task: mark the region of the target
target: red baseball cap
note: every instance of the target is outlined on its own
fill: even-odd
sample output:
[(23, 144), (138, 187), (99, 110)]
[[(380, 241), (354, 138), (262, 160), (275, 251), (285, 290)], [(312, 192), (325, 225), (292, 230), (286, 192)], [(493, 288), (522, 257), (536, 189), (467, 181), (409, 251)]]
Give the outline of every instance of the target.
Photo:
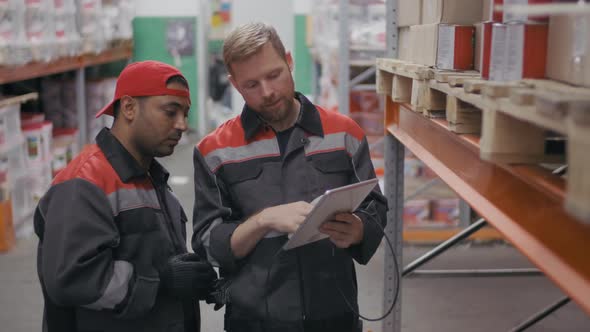
[(113, 106), (115, 102), (124, 96), (138, 97), (145, 96), (152, 96), (169, 95), (189, 98), (190, 104), (190, 94), (187, 90), (172, 89), (166, 88), (166, 83), (172, 76), (179, 76), (184, 77), (178, 69), (170, 65), (161, 62), (148, 60), (150, 61), (145, 61), (137, 62), (127, 65), (120, 74), (117, 80), (114, 99), (96, 114), (96, 118), (104, 114), (113, 116)]

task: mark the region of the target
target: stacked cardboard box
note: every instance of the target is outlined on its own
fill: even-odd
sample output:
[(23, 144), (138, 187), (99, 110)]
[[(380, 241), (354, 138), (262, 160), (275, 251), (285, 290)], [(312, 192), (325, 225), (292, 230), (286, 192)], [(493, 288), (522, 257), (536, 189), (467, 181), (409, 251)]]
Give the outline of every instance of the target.
[(584, 16), (551, 16), (549, 25), (548, 48), (546, 71), (547, 77), (553, 79), (590, 88), (590, 16), (586, 15)]
[(476, 35), (475, 68), (481, 71), (483, 78), (498, 81), (508, 81), (526, 78), (544, 78), (547, 59), (547, 42), (548, 32), (547, 17), (530, 17), (526, 15), (515, 15), (509, 12), (495, 10), (498, 5), (533, 4), (552, 2), (549, 0), (484, 0), (482, 22), (476, 25)]
[(473, 57), (473, 39), (475, 32), (474, 23), (481, 21), (483, 0), (400, 0), (398, 9), (399, 27), (399, 59), (447, 70), (468, 70), (474, 67)]
[[(513, 14), (499, 10), (499, 5), (527, 4), (536, 4), (554, 2), (575, 2), (578, 0), (398, 0), (398, 18), (399, 36), (398, 59), (443, 69), (461, 70), (473, 68), (481, 73), (484, 78), (500, 81), (517, 80), (525, 78), (548, 78), (590, 88), (590, 43), (588, 37), (590, 33), (590, 17), (586, 15), (544, 17)], [(468, 38), (470, 26), (474, 26), (474, 51), (471, 50), (472, 40)], [(473, 62), (468, 61), (473, 56)]]

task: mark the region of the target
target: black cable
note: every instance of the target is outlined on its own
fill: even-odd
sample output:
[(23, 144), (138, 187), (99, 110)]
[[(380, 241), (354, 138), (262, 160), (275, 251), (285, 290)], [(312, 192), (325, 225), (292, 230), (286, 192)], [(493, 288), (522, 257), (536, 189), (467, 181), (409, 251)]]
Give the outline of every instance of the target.
[[(356, 211), (367, 215), (379, 228), (382, 232), (385, 238), (393, 257), (396, 272), (396, 282), (394, 292), (394, 298), (392, 303), (388, 310), (381, 316), (377, 318), (371, 318), (363, 316), (359, 311), (355, 309), (345, 295), (341, 288), (339, 287), (337, 282), (334, 283), (337, 289), (341, 295), (344, 301), (354, 314), (366, 321), (381, 321), (391, 314), (399, 297), (400, 282), (399, 278), (400, 274), (399, 264), (392, 244), (383, 227), (373, 215), (366, 210), (361, 209)], [(284, 250), (281, 247), (274, 255), (272, 259), (271, 264), (267, 270), (267, 273), (265, 283), (265, 291), (264, 298), (265, 302), (266, 320), (270, 320), (270, 315), (268, 303), (269, 288), (269, 281), (272, 268), (278, 257)]]
[(374, 216), (366, 210), (357, 210), (356, 212), (362, 213), (368, 216), (381, 230), (385, 238), (393, 257), (396, 273), (396, 283), (394, 291), (394, 297), (393, 301), (391, 305), (385, 314), (377, 318), (369, 318), (364, 316), (352, 306), (350, 302), (346, 297), (344, 293), (335, 280), (334, 284), (346, 303), (354, 314), (366, 321), (380, 321), (384, 319), (391, 314), (394, 308), (399, 296), (400, 282), (400, 270), (395, 251), (391, 242), (385, 231), (385, 230)]

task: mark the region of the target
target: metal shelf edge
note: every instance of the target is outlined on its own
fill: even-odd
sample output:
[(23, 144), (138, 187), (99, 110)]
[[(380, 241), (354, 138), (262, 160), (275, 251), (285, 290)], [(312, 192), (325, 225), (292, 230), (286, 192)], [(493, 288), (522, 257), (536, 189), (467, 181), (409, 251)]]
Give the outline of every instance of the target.
[(399, 124), (388, 127), (388, 132), (393, 135), (440, 176), (448, 185), (494, 226), (549, 277), (576, 301), (586, 312), (590, 313), (590, 265), (584, 256), (590, 247), (590, 229), (565, 213), (561, 201), (518, 178), (513, 173), (493, 164), (481, 160), (477, 153), (464, 144), (459, 144), (463, 138), (450, 132), (429, 120), (401, 106)]

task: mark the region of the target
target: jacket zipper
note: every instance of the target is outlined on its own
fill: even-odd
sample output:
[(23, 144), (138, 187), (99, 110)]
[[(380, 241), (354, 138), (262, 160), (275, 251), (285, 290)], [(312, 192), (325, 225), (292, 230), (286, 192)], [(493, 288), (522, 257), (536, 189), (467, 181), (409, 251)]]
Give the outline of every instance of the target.
[[(301, 311), (302, 324), (307, 318), (306, 312), (307, 314), (304, 289), (305, 281), (303, 275), (301, 257), (299, 251), (297, 251), (296, 254), (298, 275), (299, 279), (299, 287), (301, 306)], [(287, 144), (284, 153), (282, 153), (282, 159), (281, 172), (283, 169), (285, 160), (286, 160), (288, 155), (299, 148), (303, 148), (305, 143), (304, 138), (300, 142), (301, 145), (295, 148), (290, 151), (288, 150), (289, 142)], [(285, 201), (285, 194), (284, 181), (283, 183), (283, 187), (281, 191), (283, 196), (283, 201)], [(290, 142), (293, 137), (294, 130), (289, 137)], [(278, 146), (278, 135), (275, 140)], [(283, 178), (283, 174), (281, 174), (281, 178)]]
[(167, 211), (167, 205), (160, 195), (162, 194), (159, 188), (150, 177), (150, 180), (156, 192), (156, 195), (160, 205), (162, 213), (163, 213), (168, 234), (168, 235), (176, 253), (181, 253), (182, 251), (179, 246), (174, 235), (174, 231), (172, 228), (172, 223)]

